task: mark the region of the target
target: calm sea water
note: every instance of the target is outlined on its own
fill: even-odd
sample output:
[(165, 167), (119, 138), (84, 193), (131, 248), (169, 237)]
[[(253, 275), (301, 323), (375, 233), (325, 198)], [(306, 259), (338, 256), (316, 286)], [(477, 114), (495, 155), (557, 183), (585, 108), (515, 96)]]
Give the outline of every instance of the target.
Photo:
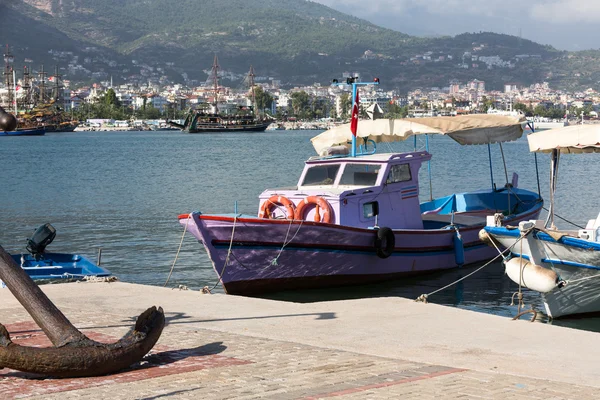
[[(175, 131), (159, 132), (101, 132), (55, 133), (40, 137), (5, 137), (0, 139), (0, 164), (2, 188), (0, 192), (0, 244), (9, 252), (24, 252), (26, 238), (42, 223), (51, 222), (57, 229), (56, 240), (48, 247), (50, 251), (79, 253), (95, 260), (98, 249), (102, 247), (102, 264), (123, 281), (154, 285), (164, 285), (177, 253), (183, 230), (177, 220), (177, 215), (195, 210), (210, 213), (234, 212), (236, 205), (239, 212), (252, 214), (258, 211), (258, 194), (265, 188), (295, 185), (305, 160), (315, 154), (309, 140), (320, 131), (282, 131), (242, 134), (191, 135)], [(491, 186), (487, 146), (461, 146), (446, 137), (432, 137), (430, 143), (433, 197)], [(504, 276), (501, 263), (495, 263), (458, 284), (428, 298), (432, 302), (511, 317), (516, 314), (516, 306), (510, 306), (511, 297), (518, 287)], [(358, 287), (273, 294), (268, 297), (292, 301), (311, 301), (366, 297), (399, 296), (413, 299), (442, 287), (475, 270), (477, 265), (457, 270), (382, 284)], [(557, 201), (560, 216), (580, 225), (597, 215), (597, 204), (590, 196), (590, 175), (600, 167), (600, 158), (593, 155), (563, 156)], [(194, 289), (215, 285), (218, 281), (207, 256), (192, 236), (186, 234), (169, 286), (185, 285)], [(503, 145), (510, 179), (513, 171), (519, 173), (519, 186), (537, 191), (534, 159), (524, 139)], [(506, 182), (500, 148), (496, 145), (491, 147), (495, 181), (501, 186)], [(551, 322), (578, 328), (600, 331), (600, 317)], [(539, 155), (539, 167), (542, 195), (547, 199), (549, 162), (547, 156)], [(415, 144), (411, 141), (379, 146), (380, 151), (411, 151)], [(420, 175), (422, 200), (429, 199), (428, 166), (424, 164)], [(537, 294), (525, 292), (526, 304), (543, 309)], [(423, 150), (426, 142), (419, 140), (416, 147)], [(223, 291), (218, 284), (214, 291)]]

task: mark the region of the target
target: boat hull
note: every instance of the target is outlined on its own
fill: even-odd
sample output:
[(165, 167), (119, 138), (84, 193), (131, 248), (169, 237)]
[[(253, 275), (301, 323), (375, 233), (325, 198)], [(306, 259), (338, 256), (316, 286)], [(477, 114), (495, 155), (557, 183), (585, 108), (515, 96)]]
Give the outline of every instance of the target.
[(485, 227), (486, 231), (506, 248), (515, 245), (511, 252), (515, 256), (521, 256), (526, 259), (532, 260), (538, 265), (551, 269), (557, 273), (561, 283), (552, 290), (541, 294), (546, 312), (551, 318), (558, 318), (570, 315), (600, 312), (600, 243), (592, 242), (582, 239), (570, 237), (563, 237), (557, 240), (542, 232), (533, 232), (517, 244), (521, 232), (517, 229), (509, 229), (502, 227)]
[(59, 253), (44, 253), (38, 261), (31, 254), (15, 254), (11, 256), (16, 263), (24, 269), (33, 280), (75, 280), (84, 278), (86, 276), (94, 276), (101, 277), (110, 276), (111, 272), (102, 267), (95, 264), (83, 256), (75, 254)]
[(261, 132), (265, 131), (270, 124), (270, 123), (262, 123), (246, 125), (225, 125), (217, 124), (213, 126), (197, 126), (194, 128), (188, 128), (184, 130), (188, 133), (217, 133), (240, 132)]
[(11, 131), (0, 131), (0, 136), (40, 136), (45, 135), (46, 131), (43, 127), (39, 129), (27, 129)]
[[(395, 244), (391, 256), (384, 258), (378, 257), (375, 246), (376, 230), (297, 220), (265, 219), (250, 216), (210, 215), (192, 213), (190, 218), (184, 216), (179, 222), (203, 244), (226, 292), (230, 294), (251, 295), (275, 291), (372, 283), (444, 270), (493, 258), (497, 252), (479, 240), (478, 233), (484, 224), (459, 228), (465, 254), (457, 255), (455, 244), (456, 231), (452, 228), (442, 229), (408, 229), (394, 230)], [(527, 213), (527, 218), (539, 213), (539, 207)]]

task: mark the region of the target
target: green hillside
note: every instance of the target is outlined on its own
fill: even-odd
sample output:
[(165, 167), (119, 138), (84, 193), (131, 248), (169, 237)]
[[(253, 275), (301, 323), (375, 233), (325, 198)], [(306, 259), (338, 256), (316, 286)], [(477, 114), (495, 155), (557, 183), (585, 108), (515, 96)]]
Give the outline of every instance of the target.
[[(576, 88), (584, 85), (597, 84), (598, 54), (568, 53), (512, 36), (489, 33), (467, 33), (453, 37), (419, 38), (376, 26), (366, 21), (346, 15), (314, 2), (299, 0), (177, 0), (12, 0), (0, 5), (1, 37), (31, 58), (43, 60), (48, 58), (47, 49), (72, 51), (85, 57), (84, 47), (94, 46), (94, 61), (100, 63), (110, 60), (119, 67), (99, 67), (119, 79), (126, 79), (125, 67), (132, 61), (163, 67), (168, 76), (178, 76), (185, 73), (191, 78), (202, 80), (207, 76), (202, 70), (210, 68), (214, 54), (218, 55), (223, 68), (236, 73), (245, 72), (252, 63), (258, 74), (279, 79), (288, 85), (328, 81), (345, 71), (359, 72), (366, 78), (377, 76), (401, 89), (447, 85), (450, 79), (466, 80), (475, 78), (486, 81), (490, 88), (500, 88), (507, 81), (525, 84), (547, 80), (562, 87)], [(511, 62), (512, 67), (489, 66), (471, 58), (496, 56)], [(577, 76), (570, 74), (570, 66), (585, 70)], [(531, 58), (515, 58), (519, 55), (536, 56)]]

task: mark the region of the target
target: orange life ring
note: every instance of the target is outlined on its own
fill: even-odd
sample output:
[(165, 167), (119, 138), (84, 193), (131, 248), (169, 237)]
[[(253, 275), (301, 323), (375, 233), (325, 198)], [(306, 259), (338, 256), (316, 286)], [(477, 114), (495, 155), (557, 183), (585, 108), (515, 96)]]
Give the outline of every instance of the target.
[(284, 196), (274, 195), (267, 200), (261, 206), (259, 214), (259, 218), (271, 219), (273, 218), (271, 213), (274, 208), (278, 205), (284, 206), (287, 211), (287, 219), (294, 219), (295, 213), (296, 208), (293, 202)]
[[(333, 210), (330, 204), (327, 200), (322, 197), (318, 196), (308, 196), (299, 203), (296, 209), (295, 214), (295, 219), (300, 220), (304, 219), (304, 215), (305, 209), (308, 204), (313, 204), (316, 206), (315, 219), (314, 217), (315, 222), (331, 223), (332, 218), (333, 214)], [(323, 209), (323, 213), (322, 218), (319, 212), (319, 209)]]

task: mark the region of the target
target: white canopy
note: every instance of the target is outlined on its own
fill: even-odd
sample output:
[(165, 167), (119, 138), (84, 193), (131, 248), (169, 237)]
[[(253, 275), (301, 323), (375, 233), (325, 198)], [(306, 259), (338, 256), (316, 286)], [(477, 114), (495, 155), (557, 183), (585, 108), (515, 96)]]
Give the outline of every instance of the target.
[(532, 133), (527, 136), (529, 147), (531, 152), (550, 152), (555, 149), (559, 149), (561, 153), (583, 153), (600, 152), (600, 124), (589, 124), (587, 125), (573, 125), (549, 130), (539, 131)]
[[(405, 140), (413, 135), (424, 134), (440, 134), (449, 136), (462, 145), (483, 144), (511, 141), (516, 140), (521, 137), (523, 132), (522, 125), (524, 119), (512, 116), (479, 114), (451, 117), (435, 117), (400, 119), (361, 120), (358, 124), (357, 138), (370, 139), (377, 143), (382, 142), (393, 142)], [(313, 146), (320, 156), (331, 146), (344, 146), (349, 147), (352, 137), (349, 124), (344, 124), (326, 131), (311, 139)]]

